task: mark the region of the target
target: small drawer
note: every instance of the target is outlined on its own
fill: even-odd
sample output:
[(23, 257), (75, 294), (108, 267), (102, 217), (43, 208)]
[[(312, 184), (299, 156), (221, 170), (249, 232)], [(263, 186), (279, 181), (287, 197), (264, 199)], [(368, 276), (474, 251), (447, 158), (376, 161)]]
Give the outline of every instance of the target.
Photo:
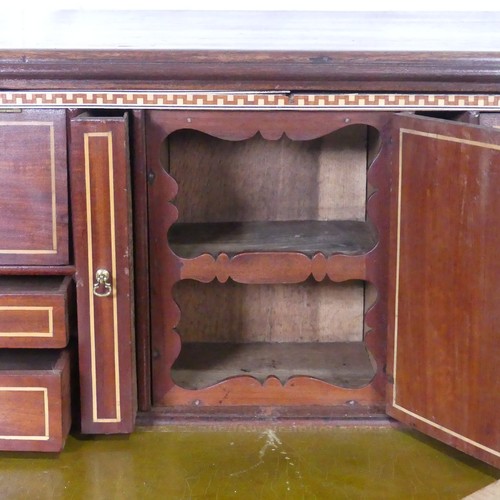
[(34, 451), (57, 452), (62, 450), (71, 425), (70, 390), (70, 357), (68, 351), (54, 350), (49, 351), (31, 350), (0, 350), (0, 451)]
[(73, 292), (73, 281), (71, 277), (21, 277), (1, 276), (0, 281), (0, 348), (61, 348), (67, 346), (69, 335), (69, 310), (71, 303), (70, 296)]

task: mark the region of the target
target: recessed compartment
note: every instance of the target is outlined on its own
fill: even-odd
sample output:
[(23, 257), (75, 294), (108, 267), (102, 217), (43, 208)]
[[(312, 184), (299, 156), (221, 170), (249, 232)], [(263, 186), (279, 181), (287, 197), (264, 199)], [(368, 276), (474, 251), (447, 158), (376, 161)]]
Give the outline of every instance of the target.
[(285, 134), (276, 140), (266, 140), (258, 133), (250, 139), (239, 141), (223, 140), (198, 131), (182, 130), (172, 133), (163, 144), (162, 155), (164, 166), (180, 187), (174, 203), (179, 211), (179, 217), (169, 233), (169, 240), (172, 250), (180, 257), (191, 258), (204, 253), (215, 255), (222, 252), (232, 255), (243, 252), (260, 251), (290, 251), (313, 255), (318, 252), (328, 255), (335, 253), (356, 254), (366, 253), (374, 247), (377, 240), (376, 231), (366, 219), (367, 179), (367, 167), (378, 148), (378, 133), (375, 128), (364, 125), (351, 125), (316, 139), (301, 141), (290, 140)]
[(204, 284), (185, 279), (176, 285), (174, 296), (181, 311), (181, 321), (176, 329), (181, 337), (181, 352), (173, 366), (172, 377), (176, 384), (187, 389), (201, 389), (236, 376), (252, 376), (262, 383), (270, 376), (275, 376), (283, 385), (293, 376), (310, 377), (343, 387), (354, 388), (367, 385), (374, 376), (375, 371), (364, 343), (364, 307), (365, 283), (357, 281), (336, 284), (325, 281), (317, 283), (312, 280), (296, 285), (243, 285), (229, 281), (223, 284), (216, 282)]
[[(149, 191), (152, 301), (153, 393), (157, 406), (193, 405), (209, 406), (228, 405), (337, 405), (359, 398), (366, 404), (378, 404), (381, 394), (371, 385), (382, 365), (379, 349), (372, 357), (366, 337), (371, 336), (373, 317), (366, 322), (368, 306), (374, 304), (377, 284), (369, 270), (369, 258), (380, 242), (379, 229), (370, 218), (368, 201), (377, 188), (370, 184), (369, 170), (381, 150), (380, 131), (384, 116), (352, 119), (339, 114), (267, 113), (163, 113), (159, 111), (148, 114), (154, 126), (149, 145), (152, 172)], [(350, 390), (358, 393), (349, 398)]]

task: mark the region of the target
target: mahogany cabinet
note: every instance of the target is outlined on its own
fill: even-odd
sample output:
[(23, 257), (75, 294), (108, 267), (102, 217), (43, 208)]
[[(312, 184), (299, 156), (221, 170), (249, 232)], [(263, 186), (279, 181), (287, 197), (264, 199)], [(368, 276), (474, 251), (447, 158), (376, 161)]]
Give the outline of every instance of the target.
[[(28, 387), (46, 387), (29, 374), (55, 346), (47, 339), (58, 318), (68, 323), (69, 303), (76, 305), (81, 430), (85, 433), (133, 432), (137, 414), (142, 424), (219, 419), (369, 419), (386, 414), (493, 465), (500, 465), (498, 308), (500, 183), (500, 82), (500, 57), (469, 53), (350, 53), (121, 51), (113, 52), (34, 52), (22, 63), (16, 51), (0, 53), (0, 108), (13, 111), (0, 124), (16, 123), (16, 132), (6, 127), (0, 137), (8, 147), (0, 152), (2, 206), (14, 214), (0, 221), (1, 255), (0, 271), (31, 297), (18, 305), (0, 282), (0, 354), (10, 360), (10, 347), (29, 347), (30, 365), (22, 369)], [(44, 436), (40, 418), (46, 405), (23, 390), (0, 411), (0, 432)], [(35, 304), (38, 279), (68, 287), (49, 326), (46, 301)], [(36, 414), (40, 425), (16, 429), (11, 413)], [(69, 198), (53, 194), (69, 176)], [(36, 118), (55, 125), (39, 129), (28, 124)], [(39, 307), (23, 315), (11, 307)], [(66, 429), (64, 411), (54, 418)], [(57, 400), (66, 404), (70, 394), (63, 391)], [(23, 331), (38, 333), (21, 340)], [(74, 278), (76, 301), (68, 277)], [(35, 253), (42, 248), (58, 253)], [(41, 149), (40, 162), (32, 158)]]

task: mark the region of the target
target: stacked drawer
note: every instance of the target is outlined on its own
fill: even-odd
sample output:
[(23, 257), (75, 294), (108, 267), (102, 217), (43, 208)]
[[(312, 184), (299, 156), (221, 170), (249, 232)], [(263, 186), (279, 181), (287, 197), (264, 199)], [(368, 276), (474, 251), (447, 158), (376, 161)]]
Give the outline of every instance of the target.
[(68, 196), (65, 110), (25, 110), (0, 114), (0, 450), (47, 451), (60, 451), (70, 428), (70, 357), (67, 349), (70, 333), (70, 312), (73, 299), (73, 267), (69, 265)]

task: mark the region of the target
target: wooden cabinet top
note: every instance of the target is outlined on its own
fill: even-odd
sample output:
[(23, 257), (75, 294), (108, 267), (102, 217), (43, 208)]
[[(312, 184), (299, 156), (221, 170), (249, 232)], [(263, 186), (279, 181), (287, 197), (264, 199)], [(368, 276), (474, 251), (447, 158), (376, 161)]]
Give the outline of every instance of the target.
[(55, 89), (78, 90), (115, 89), (178, 89), (289, 90), (357, 91), (474, 92), (494, 93), (500, 91), (500, 12), (396, 13), (286, 12), (80, 11), (54, 11), (38, 17), (17, 17), (9, 13), (0, 20), (0, 90)]

